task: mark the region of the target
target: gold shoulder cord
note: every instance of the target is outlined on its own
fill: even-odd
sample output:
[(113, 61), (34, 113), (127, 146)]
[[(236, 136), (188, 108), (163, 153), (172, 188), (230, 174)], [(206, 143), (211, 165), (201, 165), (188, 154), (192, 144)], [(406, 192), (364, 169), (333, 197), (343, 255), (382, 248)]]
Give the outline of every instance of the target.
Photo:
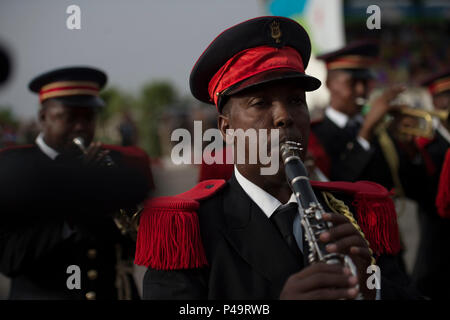
[(385, 124), (377, 126), (376, 132), (377, 138), (379, 142), (382, 152), (386, 160), (390, 170), (392, 179), (395, 187), (395, 196), (401, 199), (400, 206), (397, 212), (399, 216), (405, 212), (405, 201), (404, 197), (405, 193), (399, 176), (399, 157), (394, 143), (392, 139), (389, 135)]
[(322, 194), (328, 207), (335, 213), (344, 215), (352, 224), (361, 235), (368, 245), (369, 251), (371, 255), (371, 264), (374, 265), (376, 264), (376, 260), (373, 256), (373, 252), (370, 247), (370, 245), (363, 232), (359, 226), (353, 215), (350, 211), (348, 206), (341, 200), (336, 199), (331, 193), (327, 192), (322, 192)]

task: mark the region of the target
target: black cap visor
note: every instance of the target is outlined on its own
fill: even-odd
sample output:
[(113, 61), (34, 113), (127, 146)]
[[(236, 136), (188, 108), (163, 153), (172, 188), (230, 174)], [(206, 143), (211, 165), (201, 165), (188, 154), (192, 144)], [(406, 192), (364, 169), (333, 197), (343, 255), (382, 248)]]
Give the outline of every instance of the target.
[(105, 104), (104, 100), (97, 96), (89, 95), (76, 95), (72, 96), (65, 96), (63, 97), (49, 98), (59, 101), (65, 105), (71, 107), (84, 107), (97, 108), (101, 108), (105, 107), (106, 104)]

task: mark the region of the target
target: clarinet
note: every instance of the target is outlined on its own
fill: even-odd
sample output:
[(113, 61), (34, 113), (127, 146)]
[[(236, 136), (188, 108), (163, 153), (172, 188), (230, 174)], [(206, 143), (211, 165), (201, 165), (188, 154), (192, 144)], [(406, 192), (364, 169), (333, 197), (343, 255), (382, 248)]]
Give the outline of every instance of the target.
[[(87, 149), (85, 145), (84, 138), (80, 137), (77, 137), (73, 139), (73, 143), (77, 146), (78, 146), (81, 151), (85, 154), (87, 153)], [(111, 167), (115, 167), (116, 165), (115, 163), (109, 155), (105, 155), (102, 160), (101, 164), (102, 166)]]
[[(348, 255), (337, 253), (328, 253), (325, 248), (326, 244), (320, 241), (319, 238), (322, 233), (327, 231), (333, 226), (332, 223), (323, 219), (324, 209), (317, 199), (310, 184), (307, 171), (300, 157), (300, 151), (303, 150), (300, 143), (291, 141), (281, 142), (280, 151), (285, 170), (286, 177), (289, 185), (295, 196), (298, 204), (301, 221), (308, 244), (309, 250), (308, 260), (309, 264), (320, 262), (328, 264), (339, 264), (349, 268), (352, 274), (356, 277), (357, 273), (356, 267)], [(356, 299), (362, 299), (361, 293)], [(303, 214), (300, 213), (302, 209), (303, 207)]]
[[(137, 238), (137, 232), (139, 219), (142, 209), (136, 208), (123, 208), (114, 214), (113, 218), (115, 223), (117, 227), (123, 235), (127, 235), (131, 237), (135, 242)], [(115, 163), (111, 157), (107, 153), (103, 158), (99, 166), (113, 168), (117, 167), (116, 163)], [(81, 137), (77, 137), (72, 140), (75, 145), (85, 154), (87, 153), (87, 149), (85, 145), (84, 139)]]

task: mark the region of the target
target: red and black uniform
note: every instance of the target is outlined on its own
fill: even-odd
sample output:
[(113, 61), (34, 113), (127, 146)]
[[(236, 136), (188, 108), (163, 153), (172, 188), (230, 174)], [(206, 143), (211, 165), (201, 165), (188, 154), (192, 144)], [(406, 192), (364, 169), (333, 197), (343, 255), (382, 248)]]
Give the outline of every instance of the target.
[[(445, 271), (450, 268), (450, 255), (446, 254), (446, 243), (447, 235), (450, 229), (450, 214), (449, 197), (450, 193), (449, 174), (450, 162), (449, 157), (450, 135), (443, 123), (435, 122), (435, 131), (433, 139), (421, 138), (417, 139), (417, 143), (425, 161), (428, 177), (423, 189), (424, 195), (419, 203), (427, 210), (419, 216), (420, 222), (421, 240), (414, 270), (413, 279), (418, 288), (433, 299), (445, 299), (450, 296), (447, 289), (450, 284)], [(450, 70), (445, 70), (429, 77), (422, 84), (427, 87), (434, 99), (450, 94)]]
[[(389, 190), (395, 189), (396, 194), (417, 200), (422, 196), (421, 189), (425, 176), (425, 167), (420, 157), (411, 158), (404, 149), (403, 145), (386, 129), (385, 136), (392, 144), (393, 148), (385, 149), (379, 134), (374, 134), (371, 141), (366, 141), (357, 135), (364, 121), (362, 114), (358, 114), (350, 116), (334, 109), (332, 105), (326, 108), (322, 118), (312, 122), (308, 150), (312, 155), (317, 165), (331, 181), (350, 181), (367, 180), (377, 182)], [(328, 72), (340, 71), (349, 74), (351, 81), (359, 81), (366, 83), (375, 77), (371, 67), (378, 57), (379, 45), (372, 41), (358, 41), (338, 50), (318, 56), (317, 58), (325, 62)], [(395, 157), (395, 161), (391, 161), (390, 157)]]
[[(419, 215), (420, 223), (421, 239), (413, 275), (413, 279), (420, 290), (433, 299), (446, 299), (450, 297), (448, 289), (450, 285), (446, 272), (450, 267), (450, 256), (447, 252), (446, 246), (448, 234), (450, 227), (450, 179), (449, 175), (450, 167), (450, 135), (447, 128), (442, 123), (436, 122), (434, 138), (417, 138), (417, 143), (425, 161), (428, 177), (423, 189), (424, 196), (420, 203), (426, 209), (424, 213)], [(427, 87), (433, 97), (450, 94), (450, 71), (446, 70), (430, 76), (422, 84)]]
[[(233, 175), (229, 181), (219, 180), (205, 180), (189, 191), (176, 196), (152, 199), (148, 202), (141, 217), (135, 263), (148, 267), (143, 284), (143, 299), (278, 299), (286, 279), (307, 265), (307, 252), (302, 253), (304, 260), (299, 260), (291, 251), (276, 227), (264, 214), (256, 203), (252, 201)], [(315, 192), (327, 211), (331, 210), (322, 200), (321, 192), (328, 191), (347, 204), (362, 228), (377, 258), (377, 265), (382, 269), (381, 292), (381, 299), (411, 299), (420, 297), (409, 286), (408, 279), (397, 265), (395, 256), (400, 248), (395, 211), (388, 193), (384, 188), (376, 184), (364, 182), (354, 183), (317, 183), (312, 184)]]
[[(137, 147), (103, 146), (114, 165), (110, 166), (99, 164), (85, 165), (81, 156), (72, 152), (59, 152), (46, 144), (43, 132), (36, 140), (36, 145), (8, 148), (0, 152), (0, 209), (2, 222), (0, 226), (0, 271), (11, 278), (10, 299), (98, 299), (139, 298), (132, 274), (132, 265), (128, 260), (134, 255), (134, 241), (122, 235), (111, 216), (120, 209), (134, 208), (147, 197), (153, 184), (148, 155)], [(70, 67), (51, 71), (38, 76), (30, 82), (29, 87), (33, 92), (38, 93), (41, 103), (55, 98), (66, 110), (73, 107), (87, 108), (91, 111), (104, 107), (104, 102), (99, 96), (100, 89), (106, 84), (107, 76), (102, 71), (87, 67)], [(81, 127), (74, 129), (71, 123), (66, 125), (68, 131), (81, 137), (90, 133)], [(81, 278), (80, 288), (73, 288), (67, 285), (71, 275)], [(81, 274), (68, 273), (68, 266), (77, 266)], [(71, 284), (78, 284), (76, 279)]]
[[(147, 202), (140, 221), (135, 262), (148, 268), (143, 281), (144, 299), (278, 299), (288, 277), (302, 269), (306, 264), (307, 251), (298, 254), (303, 239), (296, 238), (297, 250), (285, 241), (282, 234), (265, 212), (265, 207), (247, 193), (252, 186), (250, 179), (243, 180), (234, 173), (229, 180), (204, 180), (192, 189), (180, 195), (153, 199)], [(290, 79), (297, 82), (304, 91), (313, 91), (321, 85), (319, 80), (305, 73), (311, 50), (309, 38), (305, 30), (295, 21), (282, 17), (260, 17), (243, 22), (224, 31), (208, 47), (194, 66), (190, 78), (191, 91), (196, 98), (206, 103), (214, 104), (219, 113), (230, 97), (248, 88), (272, 81)], [(331, 210), (321, 198), (323, 191), (329, 191), (344, 202), (354, 214), (377, 257), (384, 276), (381, 282), (381, 297), (385, 299), (416, 298), (409, 290), (406, 277), (397, 266), (395, 256), (400, 249), (395, 211), (393, 204), (386, 189), (370, 182), (356, 183), (314, 183), (315, 192), (326, 210)], [(221, 174), (228, 175), (233, 172), (229, 164)], [(288, 223), (288, 228), (296, 232), (295, 220)], [(256, 185), (259, 195), (268, 193)]]
[[(52, 160), (35, 145), (12, 148), (0, 152), (0, 203), (2, 215), (2, 223), (0, 227), (0, 272), (11, 278), (10, 299), (118, 299), (116, 284), (119, 275), (116, 269), (119, 259), (125, 261), (134, 255), (134, 241), (120, 233), (111, 216), (116, 210), (135, 206), (147, 197), (149, 188), (148, 174), (149, 170), (148, 159), (143, 151), (133, 148), (104, 147), (110, 150), (110, 156), (117, 165), (115, 169), (85, 168), (73, 160)], [(70, 274), (65, 272), (70, 265), (80, 266), (81, 276), (81, 290), (68, 290), (66, 283)], [(123, 280), (131, 284), (129, 298), (139, 298), (132, 275), (125, 271)]]

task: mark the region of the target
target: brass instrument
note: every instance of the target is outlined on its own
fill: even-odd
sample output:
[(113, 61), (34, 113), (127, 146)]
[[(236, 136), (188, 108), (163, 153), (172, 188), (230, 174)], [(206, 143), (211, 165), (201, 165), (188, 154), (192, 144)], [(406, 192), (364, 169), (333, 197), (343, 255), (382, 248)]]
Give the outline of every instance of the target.
[[(309, 250), (308, 260), (310, 264), (312, 263), (323, 262), (329, 264), (340, 264), (343, 266), (348, 267), (353, 275), (357, 277), (357, 269), (351, 258), (347, 255), (336, 253), (328, 253), (325, 248), (326, 244), (322, 243), (319, 239), (320, 235), (328, 230), (333, 226), (332, 223), (323, 219), (324, 209), (316, 197), (309, 181), (308, 174), (306, 169), (300, 157), (300, 152), (302, 149), (300, 143), (289, 141), (281, 143), (280, 150), (288, 183), (297, 200), (301, 221), (308, 244)], [(361, 292), (356, 299), (362, 299)]]
[(447, 110), (435, 110), (431, 111), (417, 108), (412, 108), (405, 106), (399, 110), (400, 114), (409, 116), (414, 117), (419, 119), (423, 119), (423, 125), (419, 125), (415, 127), (410, 127), (402, 126), (398, 128), (399, 132), (405, 134), (422, 137), (431, 138), (434, 136), (433, 118), (437, 118), (443, 122), (443, 123), (450, 124), (449, 111)]
[[(392, 106), (396, 106), (395, 110), (390, 112), (415, 118), (420, 121), (414, 126), (399, 126), (397, 129), (398, 133), (405, 135), (411, 135), (421, 137), (432, 138), (434, 134), (433, 118), (437, 118), (449, 126), (450, 124), (449, 110), (428, 110), (411, 107), (411, 101), (407, 101), (404, 96), (400, 96), (390, 103)], [(363, 108), (363, 115), (371, 108), (368, 104), (368, 99), (360, 97), (356, 97), (355, 103)]]

